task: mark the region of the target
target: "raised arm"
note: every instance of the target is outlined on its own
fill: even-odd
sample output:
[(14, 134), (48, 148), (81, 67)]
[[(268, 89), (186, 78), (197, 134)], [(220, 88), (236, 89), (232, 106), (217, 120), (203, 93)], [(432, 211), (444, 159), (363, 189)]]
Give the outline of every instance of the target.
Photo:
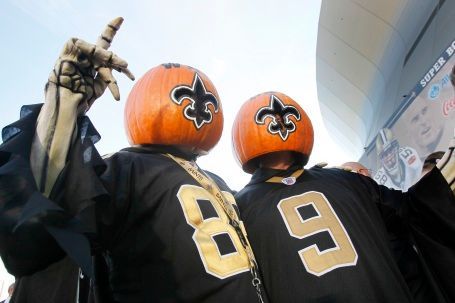
[(72, 38), (66, 43), (49, 77), (45, 90), (45, 103), (42, 108), (37, 121), (36, 130), (32, 145), (30, 160), (33, 174), (38, 188), (45, 196), (49, 195), (56, 180), (65, 165), (68, 152), (77, 132), (77, 117), (86, 113), (97, 98), (101, 96), (108, 86), (115, 100), (120, 100), (119, 90), (115, 79), (112, 74), (113, 69), (124, 74), (134, 81), (134, 77), (127, 67), (128, 63), (108, 50), (115, 35), (124, 20), (120, 17), (111, 21), (106, 27), (95, 44), (90, 44), (80, 39)]

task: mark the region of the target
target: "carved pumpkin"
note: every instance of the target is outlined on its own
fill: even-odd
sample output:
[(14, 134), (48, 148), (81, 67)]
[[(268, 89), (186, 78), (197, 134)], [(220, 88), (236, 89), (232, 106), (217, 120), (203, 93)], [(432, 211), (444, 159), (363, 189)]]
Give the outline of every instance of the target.
[(125, 127), (130, 145), (142, 145), (147, 144), (170, 145), (183, 148), (199, 155), (206, 153), (217, 144), (221, 136), (223, 125), (223, 113), (220, 100), (215, 87), (206, 75), (194, 68), (178, 64), (163, 64), (151, 69), (137, 81), (130, 93), (125, 106)]
[(258, 95), (245, 102), (238, 113), (234, 122), (232, 133), (233, 148), (238, 161), (241, 165), (244, 171), (252, 174), (258, 165), (257, 158), (263, 155), (280, 151), (292, 151), (297, 153), (304, 166), (307, 162), (312, 150), (314, 138), (312, 123), (303, 109), (294, 100), (282, 93), (276, 92), (267, 92)]

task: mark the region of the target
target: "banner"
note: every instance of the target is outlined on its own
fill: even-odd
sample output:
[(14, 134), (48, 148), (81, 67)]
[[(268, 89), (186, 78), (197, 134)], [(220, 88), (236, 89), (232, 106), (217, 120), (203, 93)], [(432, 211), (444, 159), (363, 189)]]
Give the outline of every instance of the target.
[(374, 171), (374, 179), (380, 184), (397, 189), (406, 190), (420, 178), (423, 161), (432, 152), (446, 150), (450, 139), (453, 137), (455, 124), (455, 106), (454, 89), (450, 81), (451, 70), (455, 63), (455, 40), (450, 45), (433, 64), (409, 94), (402, 106), (387, 122), (367, 149), (366, 153), (360, 160)]

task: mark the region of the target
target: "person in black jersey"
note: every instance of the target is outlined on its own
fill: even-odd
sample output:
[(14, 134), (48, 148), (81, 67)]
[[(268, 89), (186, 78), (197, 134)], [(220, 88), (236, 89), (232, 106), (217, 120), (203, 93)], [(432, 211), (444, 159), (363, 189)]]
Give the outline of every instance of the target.
[[(244, 171), (253, 174), (251, 180), (236, 196), (242, 217), (263, 276), (264, 284), (271, 302), (451, 302), (450, 292), (429, 275), (427, 289), (422, 296), (414, 298), (398, 268), (390, 246), (388, 232), (406, 232), (437, 245), (451, 272), (455, 267), (450, 265), (454, 257), (455, 212), (453, 175), (454, 169), (453, 145), (446, 155), (446, 161), (442, 162), (406, 193), (379, 186), (370, 178), (340, 169), (315, 167), (304, 169), (313, 146), (313, 130), (311, 122), (301, 107), (289, 97), (279, 92), (267, 92), (249, 99), (240, 109), (233, 126), (232, 137), (235, 154)], [(431, 247), (431, 243), (416, 242)]]
[[(107, 50), (122, 21), (119, 17), (111, 22), (94, 45), (75, 38), (67, 42), (47, 82), (44, 105), (24, 106), (21, 112), (21, 120), (3, 129), (3, 143), (0, 147), (0, 254), (8, 271), (19, 278), (37, 275), (61, 290), (58, 295), (49, 294), (47, 302), (81, 302), (77, 278), (64, 284), (58, 270), (44, 274), (46, 270), (67, 256), (82, 269), (82, 274), (91, 277), (93, 297), (97, 302), (222, 302), (266, 302), (265, 296), (260, 296), (260, 282), (252, 253), (237, 212), (234, 198), (225, 182), (214, 174), (201, 170), (195, 162), (198, 156), (206, 154), (220, 139), (223, 123), (223, 111), (217, 91), (207, 76), (196, 69), (181, 64), (163, 64), (152, 69), (137, 82), (129, 96), (125, 111), (126, 127), (131, 146), (104, 158), (100, 157), (93, 145), (100, 137), (85, 114), (96, 99), (109, 87), (115, 99), (119, 99), (118, 87), (111, 73), (114, 68), (134, 80), (126, 62)], [(12, 302), (41, 302), (36, 287), (22, 287)], [(36, 293), (28, 293), (33, 288)]]
[[(394, 226), (394, 231), (390, 231), (388, 235), (394, 257), (400, 271), (404, 278), (415, 301), (420, 302), (431, 302), (433, 295), (428, 278), (426, 264), (419, 255), (415, 242), (406, 231), (405, 227)], [(370, 171), (365, 166), (358, 162), (346, 162), (340, 166), (345, 170), (360, 174), (372, 178)], [(434, 167), (435, 163), (429, 170)]]

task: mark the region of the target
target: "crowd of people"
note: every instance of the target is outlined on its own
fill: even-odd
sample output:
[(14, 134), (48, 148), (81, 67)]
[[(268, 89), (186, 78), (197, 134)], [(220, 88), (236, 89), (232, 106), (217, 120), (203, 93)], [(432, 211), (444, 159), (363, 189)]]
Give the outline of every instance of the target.
[[(448, 142), (448, 151), (431, 155), (421, 163), (418, 157), (413, 160), (420, 176), (403, 191), (392, 188), (401, 181), (400, 150), (389, 130), (381, 130), (377, 142), (386, 169), (383, 173), (391, 182), (388, 187), (375, 182), (370, 169), (357, 162), (347, 162), (340, 167), (306, 166), (313, 148), (314, 132), (310, 118), (296, 100), (280, 92), (261, 93), (247, 100), (237, 113), (232, 132), (234, 152), (243, 171), (252, 175), (250, 182), (238, 192), (233, 192), (222, 178), (199, 167), (196, 160), (210, 151), (220, 139), (223, 127), (223, 110), (216, 88), (207, 76), (198, 69), (180, 64), (163, 64), (153, 68), (139, 79), (130, 93), (125, 108), (125, 125), (131, 146), (106, 157), (100, 157), (94, 145), (100, 137), (86, 114), (108, 87), (116, 100), (120, 92), (111, 71), (117, 71), (134, 80), (126, 62), (108, 49), (123, 20), (118, 18), (108, 24), (94, 45), (74, 37), (65, 44), (46, 85), (44, 104), (23, 107), (20, 120), (4, 128), (0, 156), (0, 254), (7, 270), (17, 278), (11, 303), (50, 302), (207, 302), (455, 302), (455, 266), (454, 141)], [(401, 156), (413, 157), (413, 153), (401, 149)]]

